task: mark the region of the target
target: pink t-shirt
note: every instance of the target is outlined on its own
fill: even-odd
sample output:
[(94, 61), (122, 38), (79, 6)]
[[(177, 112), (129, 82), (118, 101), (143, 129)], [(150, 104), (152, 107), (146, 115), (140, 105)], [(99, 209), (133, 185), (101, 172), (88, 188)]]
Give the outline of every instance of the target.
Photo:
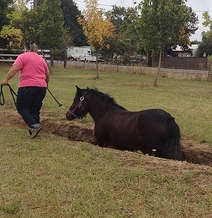
[(17, 58), (13, 64), (18, 66), (22, 68), (21, 69), (19, 73), (20, 82), (19, 83), (19, 87), (35, 86), (36, 87), (47, 87), (46, 78), (46, 76), (48, 73), (49, 72), (48, 67), (45, 60), (39, 55), (35, 52), (25, 52), (27, 53), (20, 54)]

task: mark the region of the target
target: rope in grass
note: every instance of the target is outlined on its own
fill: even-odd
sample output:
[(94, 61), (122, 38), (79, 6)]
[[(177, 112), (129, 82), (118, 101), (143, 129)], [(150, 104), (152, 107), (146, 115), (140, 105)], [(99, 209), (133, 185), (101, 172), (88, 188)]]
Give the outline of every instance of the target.
[[(0, 104), (2, 107), (5, 103), (5, 99), (3, 91), (3, 86), (1, 83), (0, 94)], [(7, 87), (8, 86), (12, 97), (15, 105), (16, 107), (16, 100), (15, 99), (17, 95), (10, 85), (8, 83)]]

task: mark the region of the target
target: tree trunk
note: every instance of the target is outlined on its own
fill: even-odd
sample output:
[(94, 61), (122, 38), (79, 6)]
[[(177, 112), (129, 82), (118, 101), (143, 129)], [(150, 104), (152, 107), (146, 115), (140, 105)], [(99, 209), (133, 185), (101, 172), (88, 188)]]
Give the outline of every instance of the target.
[(54, 67), (54, 52), (52, 47), (50, 50), (50, 66), (53, 67)]
[(212, 66), (212, 60), (208, 60), (209, 64), (207, 65), (209, 65), (208, 68), (208, 76), (207, 81), (211, 81), (212, 77), (212, 68), (211, 70)]
[(96, 54), (96, 79), (99, 79), (98, 64), (98, 51)]
[(67, 64), (67, 49), (64, 49), (64, 68), (66, 68)]
[(158, 86), (157, 82), (160, 71), (161, 65), (162, 54), (160, 50), (159, 59), (157, 71), (155, 74), (154, 85), (153, 83), (154, 87), (156, 87)]

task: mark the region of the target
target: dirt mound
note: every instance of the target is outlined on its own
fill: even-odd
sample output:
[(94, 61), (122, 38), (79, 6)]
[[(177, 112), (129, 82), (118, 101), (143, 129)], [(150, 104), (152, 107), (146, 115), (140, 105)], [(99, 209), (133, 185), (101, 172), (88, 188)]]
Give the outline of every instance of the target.
[[(86, 123), (80, 124), (75, 121), (65, 121), (65, 114), (57, 113), (51, 116), (55, 118), (48, 118), (48, 112), (42, 112), (42, 120), (41, 124), (44, 131), (50, 133), (66, 137), (73, 141), (80, 141), (95, 144), (95, 140), (93, 132), (94, 127), (93, 123)], [(206, 144), (201, 144), (193, 140), (182, 140), (181, 142), (182, 146), (183, 160), (192, 163), (204, 165), (212, 166), (212, 147)], [(26, 128), (25, 124), (18, 114), (14, 109), (8, 109), (10, 108), (5, 106), (1, 107), (0, 114), (1, 125), (8, 126), (17, 126), (22, 128)], [(187, 146), (191, 144), (193, 146)]]

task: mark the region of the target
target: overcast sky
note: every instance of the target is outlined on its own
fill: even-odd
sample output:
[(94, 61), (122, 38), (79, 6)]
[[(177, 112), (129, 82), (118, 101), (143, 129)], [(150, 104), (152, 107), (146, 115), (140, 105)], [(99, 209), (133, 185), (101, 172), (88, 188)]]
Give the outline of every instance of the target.
[[(209, 30), (202, 26), (202, 14), (205, 10), (206, 11), (210, 12), (210, 16), (212, 16), (212, 0), (187, 0), (187, 3), (186, 3), (190, 8), (191, 6), (193, 10), (199, 18), (200, 23), (199, 21), (198, 27), (199, 27), (198, 31), (196, 31), (195, 36), (194, 34), (191, 38), (192, 42), (193, 40), (197, 40), (201, 41), (201, 34), (204, 30), (205, 31)], [(99, 3), (100, 8), (104, 8), (106, 10), (110, 10), (112, 9), (112, 5), (127, 7), (134, 7), (133, 0), (98, 0), (98, 5)], [(83, 10), (85, 5), (84, 0), (74, 0), (79, 8), (79, 10)], [(139, 0), (136, 1), (139, 2)]]

